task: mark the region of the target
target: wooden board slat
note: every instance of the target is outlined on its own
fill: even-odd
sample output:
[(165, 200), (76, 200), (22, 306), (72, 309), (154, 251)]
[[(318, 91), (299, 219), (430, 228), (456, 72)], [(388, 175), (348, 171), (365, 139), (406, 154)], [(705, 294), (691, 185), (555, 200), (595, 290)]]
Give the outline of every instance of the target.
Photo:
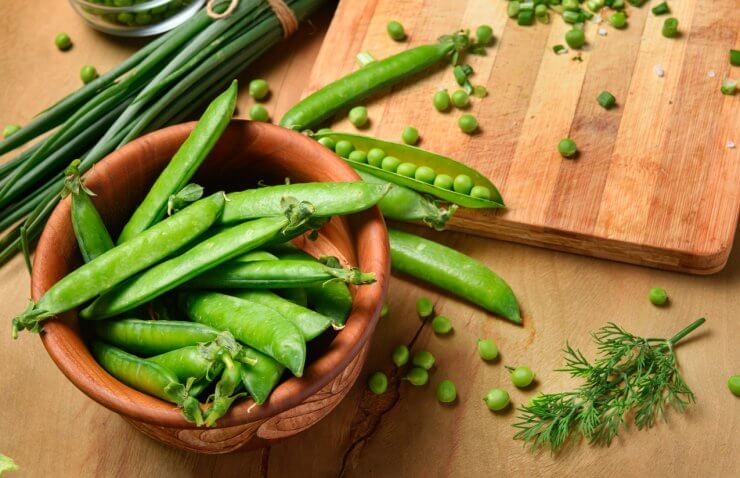
[[(622, 31), (590, 22), (586, 23), (587, 43), (581, 62), (570, 61), (576, 52), (555, 56), (551, 46), (562, 43), (569, 26), (554, 14), (551, 23), (522, 28), (506, 16), (505, 3), (482, 0), (408, 0), (342, 0), (305, 90), (305, 95), (358, 68), (353, 57), (362, 50), (381, 58), (436, 39), (439, 35), (485, 23), (492, 26), (497, 40), (486, 56), (469, 56), (466, 60), (475, 68), (473, 83), (487, 86), (489, 97), (474, 101), (468, 111), (479, 119), (482, 131), (470, 138), (457, 130), (458, 109), (441, 115), (432, 108), (431, 99), (436, 87), (457, 88), (449, 67), (422, 74), (367, 102), (372, 122), (366, 133), (397, 141), (404, 126), (415, 125), (422, 134), (421, 146), (465, 162), (489, 176), (501, 190), (508, 207), (506, 211), (459, 211), (450, 228), (497, 238), (668, 269), (705, 274), (722, 270), (728, 258), (740, 210), (740, 150), (726, 147), (729, 140), (740, 143), (740, 98), (720, 94), (721, 79), (740, 75), (728, 62), (727, 51), (740, 43), (740, 11), (735, 0), (679, 0), (671, 3), (672, 15), (680, 20), (681, 37), (667, 40), (660, 32), (665, 17), (650, 14), (650, 5), (629, 9), (629, 27)], [(575, 139), (581, 152), (575, 160), (563, 160), (556, 151), (557, 142), (566, 135)], [(391, 18), (403, 22), (409, 36), (406, 42), (393, 42), (384, 30)], [(596, 103), (596, 96), (604, 89), (616, 95), (618, 106), (607, 112)], [(345, 117), (332, 121), (334, 129), (354, 131)], [(653, 71), (658, 64), (666, 71), (662, 79)], [(596, 34), (599, 26), (607, 29), (606, 37)]]

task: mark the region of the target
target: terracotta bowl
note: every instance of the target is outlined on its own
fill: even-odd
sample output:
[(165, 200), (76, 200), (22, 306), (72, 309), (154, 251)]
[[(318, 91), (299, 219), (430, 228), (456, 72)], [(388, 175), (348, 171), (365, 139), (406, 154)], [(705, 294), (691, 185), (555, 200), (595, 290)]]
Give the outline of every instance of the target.
[[(256, 407), (250, 399), (240, 402), (213, 428), (197, 428), (185, 421), (173, 405), (130, 388), (111, 376), (96, 363), (83, 340), (86, 330), (78, 321), (76, 312), (46, 322), (42, 340), (50, 356), (65, 375), (82, 391), (98, 403), (119, 414), (147, 435), (174, 447), (204, 453), (223, 453), (264, 446), (307, 429), (329, 413), (346, 394), (357, 378), (365, 361), (368, 341), (375, 327), (384, 298), (389, 274), (388, 238), (383, 219), (376, 207), (362, 213), (329, 221), (316, 242), (298, 239), (299, 246), (314, 254), (332, 255), (376, 274), (377, 283), (352, 289), (354, 304), (345, 328), (333, 336), (323, 336), (308, 347), (314, 354), (302, 378), (290, 377), (276, 388), (267, 403)], [(286, 176), (294, 182), (323, 181), (354, 181), (359, 179), (355, 172), (331, 152), (307, 137), (272, 125), (245, 121), (233, 121), (201, 168), (195, 181), (211, 190), (240, 190), (251, 186), (261, 179), (282, 182)], [(94, 201), (112, 233), (117, 233), (167, 162), (192, 130), (194, 123), (187, 123), (158, 131), (138, 139), (105, 158), (87, 175), (86, 185), (97, 194)], [(32, 297), (37, 300), (53, 284), (81, 263), (70, 220), (70, 200), (65, 198), (54, 210), (37, 246), (32, 277)]]

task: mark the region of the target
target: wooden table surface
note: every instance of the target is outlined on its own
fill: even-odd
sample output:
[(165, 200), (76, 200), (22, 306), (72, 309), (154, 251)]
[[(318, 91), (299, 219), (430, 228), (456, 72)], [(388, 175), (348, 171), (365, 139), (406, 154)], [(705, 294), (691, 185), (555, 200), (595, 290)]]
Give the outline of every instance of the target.
[[(120, 418), (86, 397), (67, 381), (48, 357), (37, 337), (25, 335), (14, 343), (9, 336), (10, 319), (25, 308), (28, 297), (28, 276), (19, 257), (0, 269), (0, 310), (5, 332), (0, 334), (0, 389), (5, 396), (0, 411), (0, 452), (14, 458), (23, 470), (7, 476), (85, 477), (90, 476), (459, 476), (732, 476), (740, 467), (740, 401), (726, 389), (728, 376), (740, 372), (740, 328), (737, 323), (740, 306), (740, 255), (738, 246), (722, 273), (706, 277), (682, 275), (446, 232), (435, 238), (481, 260), (501, 274), (518, 294), (527, 318), (524, 327), (515, 327), (451, 298), (399, 279), (393, 279), (389, 298), (391, 313), (377, 328), (365, 373), (344, 401), (319, 425), (270, 449), (227, 456), (201, 456), (169, 449), (141, 435)], [(590, 354), (594, 353), (587, 333), (612, 320), (639, 334), (666, 337), (701, 315), (709, 318), (705, 327), (677, 350), (685, 377), (699, 401), (685, 416), (670, 412), (670, 421), (645, 432), (628, 429), (609, 449), (581, 445), (554, 458), (548, 453), (533, 455), (512, 439), (514, 413), (492, 414), (480, 400), (489, 387), (508, 387), (515, 403), (521, 403), (537, 392), (559, 391), (573, 382), (553, 370), (562, 364), (560, 350), (566, 339)], [(130, 43), (105, 37), (87, 29), (61, 0), (5, 0), (0, 44), (0, 124), (23, 121), (78, 84), (79, 66), (89, 62), (102, 70), (111, 67), (133, 49)], [(256, 74), (267, 78), (276, 93), (267, 106), (278, 117), (301, 93), (332, 13), (328, 9), (303, 28), (301, 34), (273, 52), (250, 73), (242, 75), (243, 84)], [(375, 397), (365, 391), (364, 379), (373, 369), (392, 373), (390, 354), (395, 345), (414, 343), (414, 349), (430, 349), (439, 361), (428, 386), (417, 389), (393, 380), (390, 393)], [(437, 311), (453, 319), (454, 334), (441, 339), (415, 317), (414, 301), (423, 294), (433, 298)], [(511, 390), (504, 364), (529, 364), (537, 373), (538, 385), (529, 391)], [(475, 340), (480, 337), (494, 338), (501, 348), (502, 361), (486, 365), (476, 357)], [(433, 386), (446, 377), (458, 385), (459, 400), (449, 408), (436, 403)], [(663, 310), (651, 306), (645, 295), (651, 286), (665, 286), (673, 301)], [(70, 52), (60, 54), (52, 44), (55, 32), (68, 31), (76, 44)], [(246, 94), (240, 95), (241, 116), (248, 108)]]

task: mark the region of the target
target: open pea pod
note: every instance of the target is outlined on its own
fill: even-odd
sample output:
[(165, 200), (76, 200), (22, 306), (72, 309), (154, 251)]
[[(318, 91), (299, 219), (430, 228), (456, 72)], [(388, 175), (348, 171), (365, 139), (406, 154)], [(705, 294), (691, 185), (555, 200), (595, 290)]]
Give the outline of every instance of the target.
[(446, 174), (452, 177), (462, 174), (468, 175), (472, 179), (474, 186), (486, 186), (491, 192), (491, 199), (478, 198), (438, 187), (422, 181), (373, 166), (369, 164), (344, 158), (348, 162), (356, 169), (369, 173), (393, 183), (410, 188), (415, 190), (467, 208), (499, 208), (504, 207), (504, 202), (497, 188), (492, 182), (479, 172), (453, 159), (412, 146), (380, 140), (372, 137), (354, 134), (327, 131), (314, 134), (313, 137), (318, 140), (324, 137), (329, 137), (335, 141), (345, 140), (351, 142), (356, 150), (367, 151), (373, 148), (380, 148), (389, 156), (394, 156), (402, 162), (410, 162), (420, 166), (426, 166), (431, 168), (438, 174)]

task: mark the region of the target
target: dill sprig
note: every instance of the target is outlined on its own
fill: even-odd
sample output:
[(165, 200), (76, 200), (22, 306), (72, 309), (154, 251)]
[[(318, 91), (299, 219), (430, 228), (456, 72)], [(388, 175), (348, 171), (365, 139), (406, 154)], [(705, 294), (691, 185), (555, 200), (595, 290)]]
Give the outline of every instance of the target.
[(652, 427), (659, 416), (667, 421), (666, 411), (669, 406), (681, 412), (695, 400), (694, 395), (681, 376), (674, 350), (675, 344), (706, 321), (700, 318), (669, 339), (647, 338), (637, 337), (611, 322), (591, 335), (597, 344), (600, 357), (591, 362), (578, 350), (565, 343), (565, 367), (559, 370), (584, 380), (583, 385), (573, 391), (540, 395), (524, 406), (519, 407), (518, 421), (512, 426), (518, 429), (515, 438), (529, 443), (533, 451), (548, 447), (554, 452), (560, 450), (574, 434), (579, 434), (593, 444), (609, 446), (618, 433), (621, 426), (626, 426), (625, 413), (634, 411), (634, 422), (639, 430)]

